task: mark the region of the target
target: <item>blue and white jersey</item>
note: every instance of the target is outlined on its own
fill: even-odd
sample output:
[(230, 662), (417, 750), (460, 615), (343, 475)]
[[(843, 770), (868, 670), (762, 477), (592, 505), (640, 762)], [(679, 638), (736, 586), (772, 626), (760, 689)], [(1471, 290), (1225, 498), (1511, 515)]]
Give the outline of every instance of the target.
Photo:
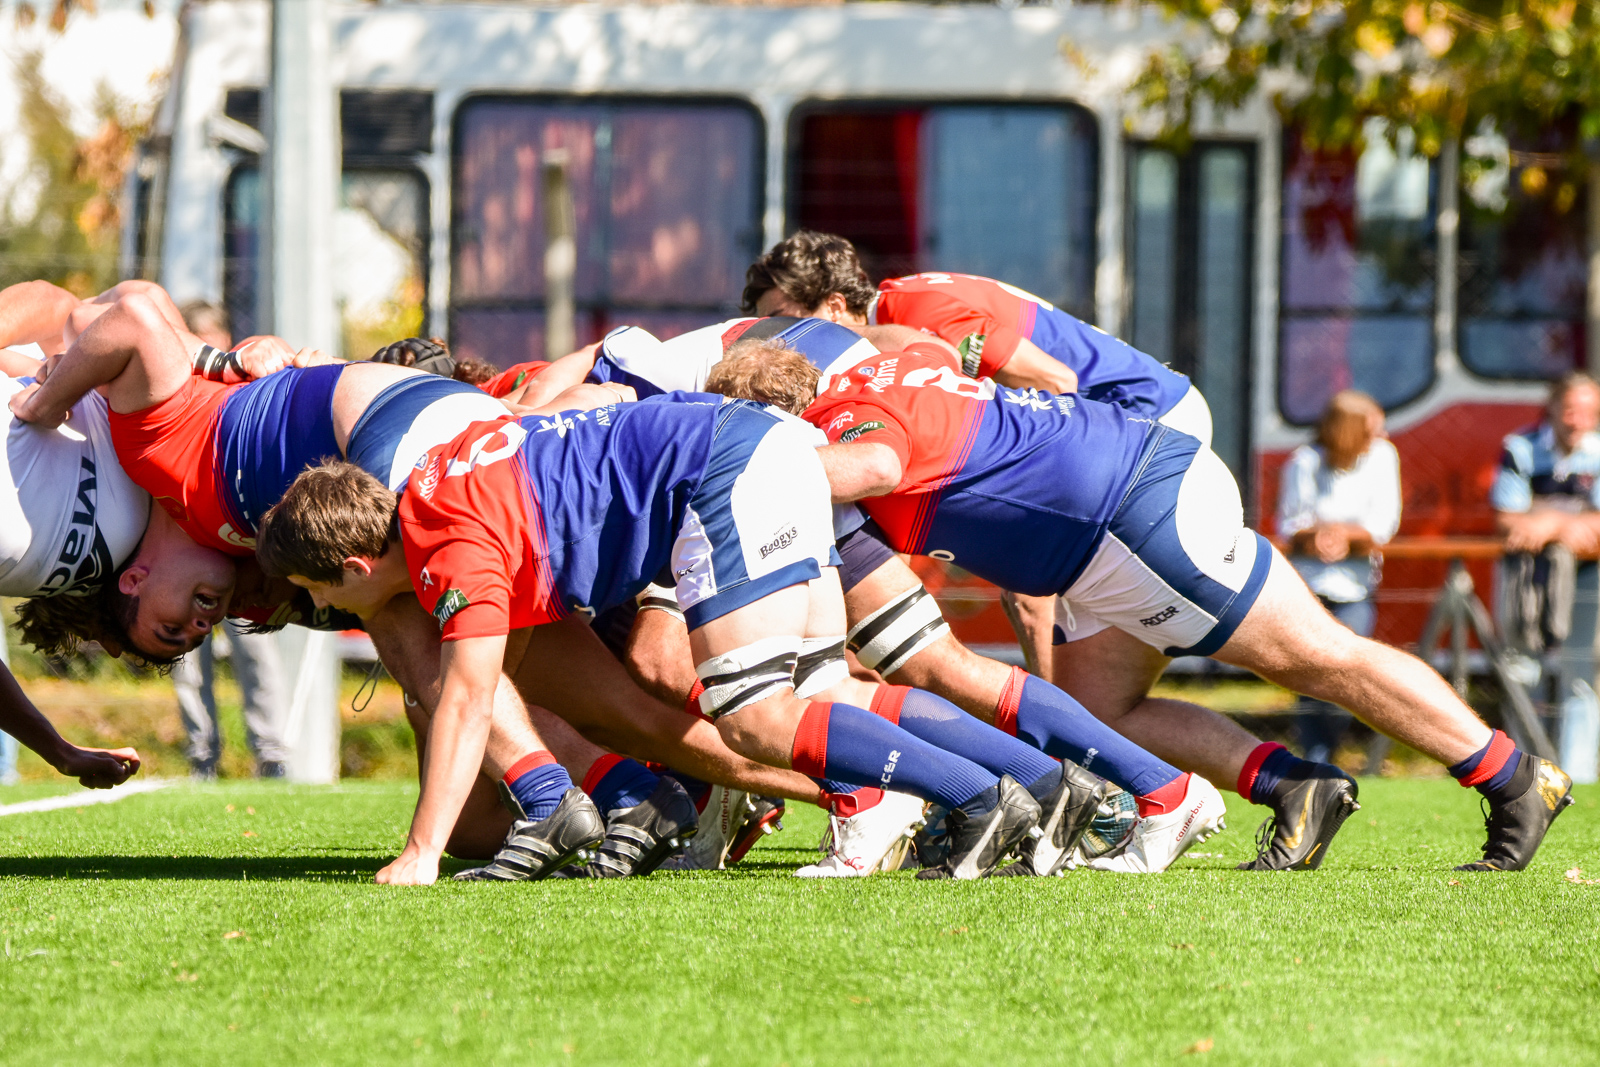
[(1536, 427), (1505, 437), (1498, 471), (1490, 493), (1491, 506), (1499, 512), (1520, 513), (1530, 511), (1535, 505), (1573, 511), (1600, 509), (1600, 433), (1592, 432), (1583, 436), (1569, 454), (1558, 453), (1553, 429), (1545, 422)]
[(826, 377), (834, 368), (851, 366), (878, 350), (851, 329), (826, 320), (779, 317), (759, 318), (744, 317), (721, 322), (661, 342), (638, 327), (618, 327), (604, 338), (589, 381), (632, 386), (641, 398), (674, 391), (702, 392), (711, 371), (735, 342), (748, 339), (778, 339), (807, 358)]

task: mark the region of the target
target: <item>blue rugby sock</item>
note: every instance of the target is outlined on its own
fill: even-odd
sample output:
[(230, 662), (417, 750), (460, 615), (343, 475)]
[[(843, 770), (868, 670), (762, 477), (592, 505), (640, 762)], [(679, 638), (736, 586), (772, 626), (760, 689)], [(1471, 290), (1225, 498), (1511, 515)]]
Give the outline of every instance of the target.
[(901, 791), (956, 809), (979, 798), (997, 786), (999, 778), (969, 760), (926, 743), (867, 710), (841, 703), (813, 703), (807, 707), (796, 732), (792, 757), (793, 769), (813, 777)]
[(536, 822), (546, 818), (554, 812), (566, 791), (572, 787), (573, 783), (566, 769), (560, 765), (548, 751), (539, 750), (522, 757), (506, 773), (503, 779), (524, 810), (527, 818)]
[(996, 709), (995, 727), (1056, 758), (1071, 760), (1137, 796), (1148, 794), (1177, 779), (1183, 772), (1133, 743), (1093, 716), (1071, 696), (1046, 682), (1015, 667)]
[(874, 696), (871, 710), (915, 736), (939, 748), (962, 755), (995, 775), (1009, 775), (1019, 783), (1028, 786), (1050, 776), (1052, 782), (1058, 778), (1059, 762), (1036, 748), (975, 718), (947, 700), (927, 691), (902, 686), (882, 685)]
[(618, 755), (606, 755), (594, 761), (584, 779), (583, 786), (601, 813), (607, 815), (613, 810), (631, 808), (646, 800), (659, 782), (659, 777), (638, 762)]

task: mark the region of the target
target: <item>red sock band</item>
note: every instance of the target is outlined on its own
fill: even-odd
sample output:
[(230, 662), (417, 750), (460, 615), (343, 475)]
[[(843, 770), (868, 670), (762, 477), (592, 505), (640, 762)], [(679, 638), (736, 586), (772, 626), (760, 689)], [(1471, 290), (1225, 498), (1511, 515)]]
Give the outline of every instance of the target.
[(875, 714), (895, 725), (899, 724), (903, 702), (912, 687), (884, 684), (877, 687), (871, 702), (870, 710)]
[(524, 756), (515, 762), (503, 776), (503, 781), (509, 786), (524, 774), (539, 767), (555, 763), (555, 757), (547, 750), (536, 750)]
[(882, 789), (875, 787), (864, 787), (853, 793), (831, 793), (824, 791), (819, 805), (839, 818), (847, 818), (874, 807), (882, 801), (884, 794)]
[(1487, 781), (1495, 776), (1504, 766), (1516, 749), (1515, 743), (1502, 731), (1496, 730), (1489, 744), (1488, 749), (1476, 768), (1468, 775), (1460, 779), (1460, 784), (1464, 787), (1472, 787)]
[(1247, 759), (1240, 773), (1236, 788), (1239, 795), (1249, 801), (1252, 786), (1262, 763), (1274, 752), (1286, 746), (1275, 743), (1262, 743), (1255, 748)]
[(626, 758), (615, 754), (606, 754), (595, 760), (584, 777), (581, 786), (584, 792), (592, 794), (604, 777), (615, 767)]
[(1017, 717), (1024, 683), (1029, 676), (1026, 671), (1018, 667), (1013, 667), (1004, 687), (996, 707), (994, 724), (996, 728), (1012, 736), (1017, 734)]
[(827, 740), (831, 703), (811, 702), (807, 707), (798, 725), (793, 746), (791, 765), (793, 770), (814, 778), (825, 777)]
[(703, 681), (697, 680), (692, 687), (683, 709), (686, 713), (697, 717), (709, 719), (699, 704), (699, 697), (706, 690)]
[(1135, 797), (1140, 817), (1174, 810), (1182, 803), (1192, 775), (1184, 773), (1172, 781), (1145, 795)]

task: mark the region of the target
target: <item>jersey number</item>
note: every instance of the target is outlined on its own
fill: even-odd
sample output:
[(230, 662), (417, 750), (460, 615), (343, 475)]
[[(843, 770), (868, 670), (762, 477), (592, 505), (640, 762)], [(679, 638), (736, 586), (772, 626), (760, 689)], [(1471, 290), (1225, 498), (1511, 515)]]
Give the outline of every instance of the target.
[(909, 387), (930, 386), (954, 394), (983, 401), (991, 400), (996, 394), (996, 387), (992, 380), (967, 378), (946, 367), (933, 368), (920, 368), (907, 373), (902, 380), (902, 384)]
[[(445, 477), (463, 476), (477, 468), (507, 459), (516, 454), (527, 435), (526, 431), (517, 423), (507, 423), (471, 443), (466, 460), (452, 459), (447, 468)], [(492, 449), (488, 447), (499, 438), (503, 438), (504, 443)]]

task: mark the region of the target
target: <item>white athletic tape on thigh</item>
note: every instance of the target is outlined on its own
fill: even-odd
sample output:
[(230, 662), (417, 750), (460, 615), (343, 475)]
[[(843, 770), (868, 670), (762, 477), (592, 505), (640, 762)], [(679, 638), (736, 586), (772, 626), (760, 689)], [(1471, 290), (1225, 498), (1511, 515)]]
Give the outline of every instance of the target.
[(949, 631), (935, 599), (919, 586), (898, 596), (859, 622), (849, 633), (848, 645), (863, 665), (886, 676), (900, 669), (908, 660)]
[(777, 691), (792, 685), (802, 639), (797, 636), (776, 636), (762, 639), (725, 654), (712, 657), (696, 666), (696, 673), (706, 688), (698, 699), (703, 712), (713, 719), (732, 713)]
[(836, 636), (804, 639), (794, 675), (794, 684), (796, 695), (803, 698), (810, 698), (849, 676), (848, 664), (844, 655), (847, 639), (842, 635)]
[(686, 620), (678, 602), (675, 589), (652, 582), (637, 597), (638, 610), (660, 610), (681, 621)]

